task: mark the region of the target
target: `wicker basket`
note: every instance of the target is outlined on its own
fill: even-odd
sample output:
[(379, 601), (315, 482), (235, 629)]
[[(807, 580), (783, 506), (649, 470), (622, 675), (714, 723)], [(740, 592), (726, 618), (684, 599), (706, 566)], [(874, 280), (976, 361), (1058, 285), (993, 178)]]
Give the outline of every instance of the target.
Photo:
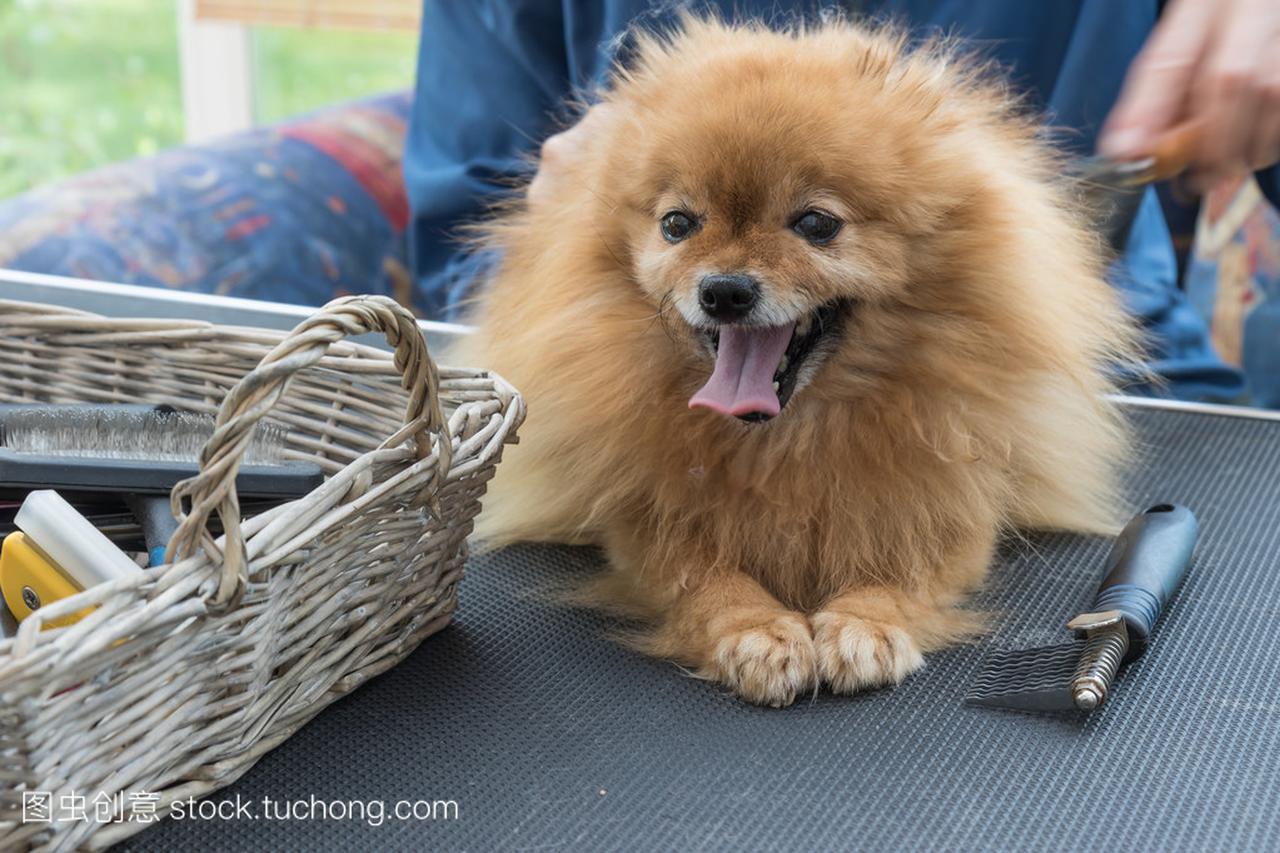
[[(46, 306), (0, 301), (0, 401), (162, 402), (217, 415), (218, 428), (201, 454), (201, 475), (174, 488), (175, 507), (190, 506), (169, 546), (176, 562), (47, 605), (23, 622), (15, 638), (0, 641), (0, 849), (101, 847), (139, 831), (176, 802), (227, 786), (332, 701), (398, 662), (450, 619), (479, 497), (524, 414), (522, 400), (503, 380), (482, 371), (434, 367), (414, 318), (386, 297), (354, 297), (333, 302), (289, 334), (181, 321), (112, 319)], [(288, 427), (288, 458), (317, 462), (326, 472), (325, 482), (305, 497), (242, 521), (233, 482), (256, 423), (266, 416)], [(371, 331), (385, 333), (395, 355), (340, 340)], [(90, 606), (98, 608), (72, 626), (41, 631), (42, 624)], [(207, 525), (215, 512), (227, 534), (215, 540)], [(42, 799), (52, 810), (52, 822), (33, 819)]]

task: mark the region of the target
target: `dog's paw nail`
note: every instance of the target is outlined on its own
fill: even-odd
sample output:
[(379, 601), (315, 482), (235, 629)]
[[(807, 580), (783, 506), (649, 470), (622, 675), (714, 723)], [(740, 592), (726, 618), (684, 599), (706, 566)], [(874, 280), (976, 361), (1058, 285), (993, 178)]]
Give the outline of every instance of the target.
[(823, 681), (836, 693), (853, 693), (867, 689), (896, 684), (924, 665), (923, 657), (917, 645), (905, 631), (893, 625), (835, 612), (820, 612), (812, 617), (819, 672)]
[(798, 616), (782, 615), (760, 624), (732, 631), (723, 636), (716, 646), (713, 677), (726, 684), (745, 699), (756, 704), (783, 707), (793, 703), (797, 695), (813, 689), (817, 683), (816, 656), (812, 637), (807, 624)]

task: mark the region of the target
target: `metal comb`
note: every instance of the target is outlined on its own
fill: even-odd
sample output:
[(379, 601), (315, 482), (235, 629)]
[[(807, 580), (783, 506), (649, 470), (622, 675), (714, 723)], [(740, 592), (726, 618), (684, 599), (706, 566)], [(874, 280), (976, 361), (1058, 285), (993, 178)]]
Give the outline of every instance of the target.
[(1143, 653), (1162, 609), (1184, 578), (1197, 536), (1197, 519), (1188, 508), (1167, 503), (1151, 507), (1129, 522), (1116, 540), (1107, 559), (1105, 573), (1091, 610), (1072, 619), (1066, 626), (1083, 638), (1059, 645), (1017, 650), (992, 651), (965, 699), (969, 704), (1018, 710), (1049, 712), (1096, 709), (1105, 702), (1120, 668)]

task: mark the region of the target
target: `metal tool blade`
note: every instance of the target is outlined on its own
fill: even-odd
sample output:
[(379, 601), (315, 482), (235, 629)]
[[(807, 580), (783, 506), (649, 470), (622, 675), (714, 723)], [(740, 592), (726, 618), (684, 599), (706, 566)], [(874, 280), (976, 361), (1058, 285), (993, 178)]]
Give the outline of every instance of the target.
[(1084, 646), (1083, 640), (1056, 645), (1016, 650), (995, 650), (988, 655), (979, 674), (965, 699), (966, 704), (1025, 711), (1052, 712), (1075, 710), (1071, 686)]
[(1079, 162), (1071, 172), (1097, 227), (1115, 253), (1123, 252), (1143, 198), (1146, 186), (1151, 179), (1154, 161), (1150, 158), (1134, 162), (1115, 161), (1101, 157), (1092, 157)]

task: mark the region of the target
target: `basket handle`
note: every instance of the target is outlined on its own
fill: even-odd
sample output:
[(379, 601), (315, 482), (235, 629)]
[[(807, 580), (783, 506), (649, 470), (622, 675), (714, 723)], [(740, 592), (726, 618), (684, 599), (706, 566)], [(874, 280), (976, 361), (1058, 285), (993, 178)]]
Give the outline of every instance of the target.
[[(219, 410), (213, 433), (200, 452), (200, 473), (173, 486), (170, 505), (180, 524), (168, 543), (167, 560), (172, 563), (195, 555), (198, 545), (221, 569), (217, 589), (206, 602), (211, 612), (223, 612), (237, 605), (247, 585), (248, 560), (235, 484), (242, 458), (252, 439), (254, 427), (281, 399), (295, 373), (322, 360), (331, 344), (352, 336), (381, 331), (394, 349), (394, 363), (410, 396), (404, 419), (406, 427), (421, 419), (425, 428), (413, 432), (418, 458), (427, 458), (433, 451), (430, 435), (435, 435), (441, 483), (449, 470), (452, 449), (439, 399), (439, 378), (414, 315), (386, 296), (352, 296), (334, 300), (296, 327), (229, 391)], [(219, 549), (207, 527), (208, 517), (216, 510), (225, 531), (225, 549)], [(190, 512), (183, 512), (183, 500), (190, 499)]]

